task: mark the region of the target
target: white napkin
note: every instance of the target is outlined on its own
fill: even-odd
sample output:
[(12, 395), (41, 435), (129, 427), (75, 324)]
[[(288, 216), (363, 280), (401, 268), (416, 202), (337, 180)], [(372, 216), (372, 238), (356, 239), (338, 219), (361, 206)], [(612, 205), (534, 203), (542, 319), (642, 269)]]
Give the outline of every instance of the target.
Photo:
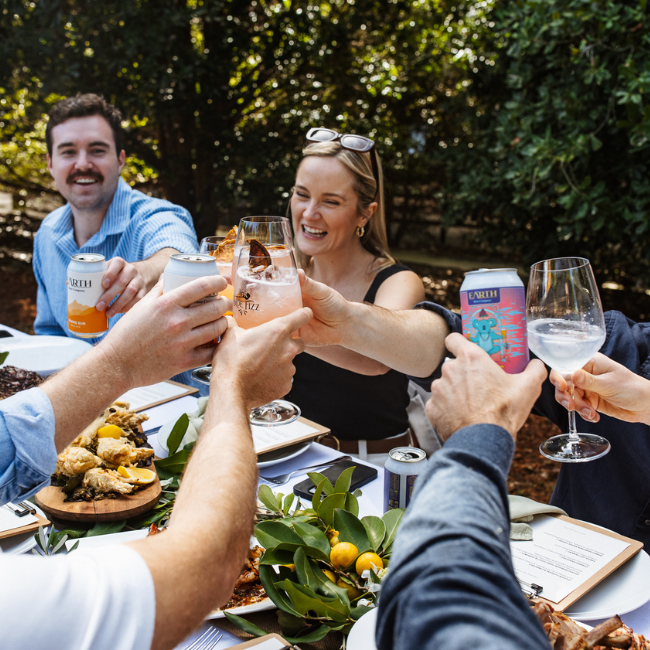
[(511, 526), (510, 535), (510, 539), (529, 541), (533, 539), (533, 530), (527, 523), (533, 520), (533, 516), (537, 514), (559, 514), (566, 515), (566, 512), (557, 507), (546, 504), (539, 503), (525, 497), (513, 495), (508, 495)]

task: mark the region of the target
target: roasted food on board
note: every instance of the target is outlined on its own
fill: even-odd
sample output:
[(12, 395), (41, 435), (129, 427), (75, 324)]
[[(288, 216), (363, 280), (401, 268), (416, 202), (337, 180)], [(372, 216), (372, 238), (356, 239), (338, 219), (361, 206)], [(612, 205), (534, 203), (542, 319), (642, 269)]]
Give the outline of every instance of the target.
[(650, 650), (650, 643), (641, 635), (636, 634), (628, 627), (623, 624), (619, 616), (614, 616), (588, 631), (578, 623), (561, 612), (555, 611), (548, 603), (538, 602), (532, 606), (534, 612), (542, 624), (551, 643), (551, 647), (557, 650), (580, 650), (587, 649), (604, 650), (611, 648), (634, 650)]
[(150, 484), (156, 476), (152, 470), (140, 469), (151, 465), (154, 452), (140, 428), (141, 423), (148, 419), (147, 415), (131, 411), (127, 402), (116, 402), (71, 442), (59, 455), (53, 479), (53, 484), (62, 488), (66, 495), (66, 501), (87, 501), (114, 498), (121, 494), (132, 494), (142, 486)]

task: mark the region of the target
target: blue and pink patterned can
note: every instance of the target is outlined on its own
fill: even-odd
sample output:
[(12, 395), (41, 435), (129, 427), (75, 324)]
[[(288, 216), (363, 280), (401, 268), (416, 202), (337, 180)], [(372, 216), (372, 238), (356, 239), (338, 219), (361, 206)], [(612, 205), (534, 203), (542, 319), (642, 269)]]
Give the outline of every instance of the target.
[(522, 372), (529, 362), (526, 321), (526, 299), (524, 286), (515, 269), (481, 269), (466, 273), (460, 292), (463, 335), (486, 351), (505, 371), (511, 374)]

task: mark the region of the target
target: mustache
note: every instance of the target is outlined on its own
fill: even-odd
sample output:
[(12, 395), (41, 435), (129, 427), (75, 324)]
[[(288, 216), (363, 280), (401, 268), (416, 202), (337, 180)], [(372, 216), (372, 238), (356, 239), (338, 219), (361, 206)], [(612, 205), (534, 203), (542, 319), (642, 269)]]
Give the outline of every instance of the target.
[(72, 183), (78, 178), (91, 178), (103, 183), (104, 178), (102, 174), (98, 172), (93, 171), (83, 172), (76, 171), (69, 174), (66, 180), (67, 183)]

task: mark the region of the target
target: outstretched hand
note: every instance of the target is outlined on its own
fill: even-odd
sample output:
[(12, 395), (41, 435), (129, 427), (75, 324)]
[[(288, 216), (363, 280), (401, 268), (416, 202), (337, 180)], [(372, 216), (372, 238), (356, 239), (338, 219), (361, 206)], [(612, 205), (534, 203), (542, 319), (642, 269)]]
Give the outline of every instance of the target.
[(299, 334), (307, 346), (339, 345), (343, 339), (343, 332), (348, 316), (348, 302), (338, 292), (324, 284), (308, 278), (303, 271), (299, 269), (299, 276), (301, 285), (303, 305), (311, 309), (314, 318), (300, 330)]
[(578, 411), (583, 418), (589, 421), (598, 422), (600, 418), (599, 412), (628, 422), (643, 422), (650, 425), (650, 381), (638, 375), (602, 354), (598, 352), (582, 369), (574, 371), (570, 379), (574, 386), (573, 396), (571, 396), (566, 379), (555, 370), (551, 371), (550, 380), (556, 388), (555, 399), (566, 408)]
[(228, 319), (229, 325), (214, 353), (211, 387), (217, 390), (230, 386), (240, 395), (246, 408), (260, 406), (289, 393), (291, 389), (291, 379), (295, 372), (293, 360), (296, 355), (304, 350), (306, 344), (299, 338), (293, 338), (292, 334), (305, 327), (313, 316), (310, 309), (302, 308), (286, 316), (280, 317), (250, 329), (239, 328), (232, 317)]
[(525, 422), (534, 403), (540, 394), (542, 384), (547, 374), (543, 363), (538, 360), (531, 361), (522, 373), (512, 375), (505, 372), (478, 346), (456, 332), (446, 338), (445, 343), (448, 349), (456, 358), (443, 363), (441, 378), (432, 382), (431, 397), (426, 406), (426, 411), (429, 419), (442, 439), (446, 440), (457, 430), (475, 424), (493, 424), (503, 427), (516, 439), (516, 434)]

